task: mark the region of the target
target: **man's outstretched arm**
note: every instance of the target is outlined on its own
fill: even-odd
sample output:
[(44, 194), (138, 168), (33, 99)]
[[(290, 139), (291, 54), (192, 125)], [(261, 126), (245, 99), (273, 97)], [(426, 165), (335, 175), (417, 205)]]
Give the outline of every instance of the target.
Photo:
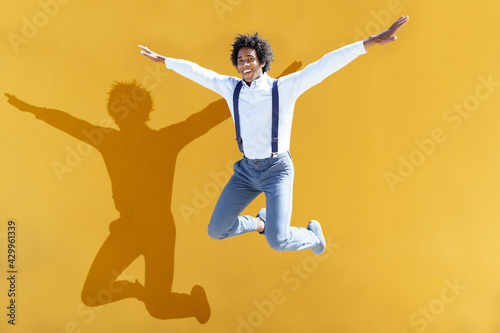
[(225, 98), (231, 97), (236, 83), (234, 83), (231, 77), (219, 74), (212, 70), (203, 67), (191, 61), (166, 57), (150, 50), (146, 46), (138, 45), (142, 55), (153, 61), (165, 64), (166, 68), (174, 71), (180, 75), (185, 77), (217, 93)]
[(296, 99), (304, 92), (322, 81), (351, 62), (359, 56), (366, 53), (368, 48), (376, 44), (385, 45), (396, 40), (396, 32), (408, 21), (408, 17), (402, 16), (388, 29), (376, 35), (370, 37), (363, 41), (359, 41), (349, 45), (342, 47), (327, 54), (317, 61), (306, 66), (303, 70), (292, 75), (283, 80), (282, 85), (289, 94), (289, 99)]

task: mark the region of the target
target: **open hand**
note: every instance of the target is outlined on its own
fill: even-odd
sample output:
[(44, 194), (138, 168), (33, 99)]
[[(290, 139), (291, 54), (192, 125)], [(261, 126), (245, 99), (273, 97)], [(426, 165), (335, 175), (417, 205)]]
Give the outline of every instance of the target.
[(370, 37), (364, 41), (365, 49), (376, 44), (385, 45), (396, 40), (398, 38), (395, 35), (402, 26), (408, 22), (409, 18), (408, 16), (402, 16), (392, 24), (390, 28), (376, 35)]
[(156, 62), (160, 62), (164, 63), (165, 57), (162, 56), (150, 50), (147, 47), (140, 45), (137, 46), (141, 49), (141, 54), (142, 54), (151, 60)]

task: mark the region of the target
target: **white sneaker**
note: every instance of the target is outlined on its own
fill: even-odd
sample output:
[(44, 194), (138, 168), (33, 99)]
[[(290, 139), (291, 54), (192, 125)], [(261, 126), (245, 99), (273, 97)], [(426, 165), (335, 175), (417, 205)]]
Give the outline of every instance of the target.
[(325, 251), (326, 245), (326, 241), (324, 236), (322, 230), (321, 226), (319, 222), (315, 220), (311, 220), (308, 225), (307, 229), (313, 232), (319, 239), (320, 244), (312, 249), (312, 250), (316, 255), (320, 255)]

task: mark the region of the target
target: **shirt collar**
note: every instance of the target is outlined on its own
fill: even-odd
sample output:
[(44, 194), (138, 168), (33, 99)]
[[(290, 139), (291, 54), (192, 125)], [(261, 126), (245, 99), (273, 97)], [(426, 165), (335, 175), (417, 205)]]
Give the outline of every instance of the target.
[[(243, 83), (244, 86), (248, 88), (250, 88), (254, 87), (252, 86), (258, 87), (263, 83), (268, 81), (269, 77), (267, 74), (268, 73), (263, 73), (259, 78), (253, 81), (252, 82), (250, 87), (244, 82)], [(243, 81), (243, 79), (241, 80)]]

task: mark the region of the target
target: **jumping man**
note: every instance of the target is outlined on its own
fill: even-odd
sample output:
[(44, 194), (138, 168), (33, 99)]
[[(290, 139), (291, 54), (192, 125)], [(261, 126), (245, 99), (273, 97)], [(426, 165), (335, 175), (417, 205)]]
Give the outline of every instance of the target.
[[(359, 56), (367, 52), (368, 48), (376, 44), (385, 45), (396, 40), (396, 32), (410, 19), (402, 15), (389, 29), (366, 39), (341, 48), (325, 55), (319, 60), (307, 66), (302, 70), (275, 80), (266, 74), (273, 59), (273, 52), (269, 43), (256, 33), (251, 35), (237, 35), (232, 45), (231, 60), (242, 78), (221, 75), (188, 61), (168, 58), (139, 45), (141, 53), (153, 61), (164, 63), (170, 69), (221, 95), (227, 102), (235, 124), (238, 146), (244, 157), (234, 164), (234, 173), (222, 192), (212, 215), (208, 228), (209, 236), (215, 239), (222, 239), (254, 231), (265, 234), (268, 243), (274, 250), (285, 251), (312, 249), (316, 255), (322, 254), (327, 246), (319, 221), (311, 220), (306, 228), (290, 227), (292, 207), (294, 168), (289, 151), (292, 120), (295, 102), (300, 95)], [(258, 212), (257, 217), (238, 215), (263, 191), (266, 197), (266, 207)]]

